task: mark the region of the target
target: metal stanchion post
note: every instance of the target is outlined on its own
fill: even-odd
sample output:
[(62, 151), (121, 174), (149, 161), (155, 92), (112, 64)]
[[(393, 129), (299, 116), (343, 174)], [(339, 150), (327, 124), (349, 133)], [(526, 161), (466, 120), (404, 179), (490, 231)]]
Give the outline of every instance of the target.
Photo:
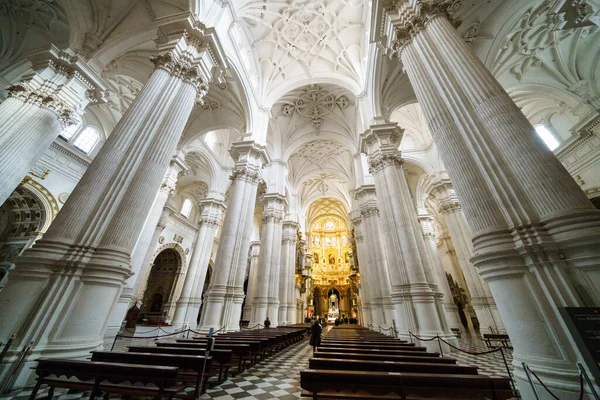
[(526, 376), (532, 388), (536, 400), (540, 400), (540, 397), (538, 392), (531, 378), (527, 364), (524, 362), (523, 361), (522, 365), (524, 369)]
[(439, 348), (441, 356), (442, 357), (444, 357), (443, 349), (442, 348), (440, 339), (439, 335), (435, 337), (437, 337), (437, 339)]
[(587, 376), (587, 372), (581, 363), (577, 363), (578, 368), (580, 373), (583, 377), (589, 387), (592, 394), (596, 400), (600, 400), (600, 398), (593, 385), (588, 375)]
[(502, 347), (499, 347), (500, 351), (504, 364), (506, 370), (512, 386), (514, 391), (516, 392), (517, 391), (516, 386), (513, 380), (512, 374), (511, 373), (505, 356)]

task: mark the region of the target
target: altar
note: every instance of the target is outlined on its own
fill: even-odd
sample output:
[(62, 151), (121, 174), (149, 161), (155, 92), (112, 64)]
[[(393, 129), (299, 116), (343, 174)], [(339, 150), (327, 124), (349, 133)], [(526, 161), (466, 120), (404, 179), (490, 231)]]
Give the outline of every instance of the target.
[(327, 321), (331, 323), (332, 323), (337, 319), (339, 318), (339, 300), (336, 294), (334, 292), (329, 298), (329, 305), (327, 317)]

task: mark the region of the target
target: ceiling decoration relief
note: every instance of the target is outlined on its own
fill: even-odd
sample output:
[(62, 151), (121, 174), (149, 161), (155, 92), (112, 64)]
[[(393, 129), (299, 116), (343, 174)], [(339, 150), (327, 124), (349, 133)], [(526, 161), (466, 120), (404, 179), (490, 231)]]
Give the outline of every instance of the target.
[(323, 122), (323, 117), (331, 113), (337, 107), (343, 110), (347, 107), (349, 103), (347, 98), (343, 95), (338, 96), (338, 97), (316, 85), (310, 85), (305, 90), (294, 102), (285, 104), (282, 109), (282, 114), (286, 116), (291, 116), (296, 112), (302, 117), (310, 119), (312, 125), (316, 127), (320, 126)]
[(2, 0), (0, 4), (0, 70), (13, 63), (26, 51), (53, 44), (60, 44), (68, 42), (70, 30), (66, 14), (59, 5), (57, 1), (51, 0)]
[(267, 94), (280, 83), (298, 76), (311, 76), (315, 73), (337, 73), (356, 82), (361, 82), (360, 40), (363, 28), (362, 17), (363, 0), (350, 1), (344, 0), (294, 0), (288, 3), (279, 1), (259, 0), (251, 0), (238, 10), (238, 15), (245, 20), (253, 37), (262, 69), (263, 83)]

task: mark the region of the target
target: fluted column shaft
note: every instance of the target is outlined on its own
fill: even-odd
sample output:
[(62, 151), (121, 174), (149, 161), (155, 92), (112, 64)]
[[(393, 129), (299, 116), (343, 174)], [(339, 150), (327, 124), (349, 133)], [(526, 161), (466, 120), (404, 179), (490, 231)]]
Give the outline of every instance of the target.
[[(43, 351), (47, 356), (70, 357), (81, 357), (102, 345), (102, 339), (110, 313), (122, 289), (125, 279), (131, 276), (130, 256), (195, 101), (198, 94), (204, 92), (201, 74), (195, 65), (199, 53), (204, 51), (182, 38), (175, 49), (154, 58), (157, 67), (142, 90), (124, 115), (44, 236), (35, 246), (24, 253), (0, 297), (8, 296), (11, 302), (1, 301), (0, 314), (6, 316), (0, 329), (3, 335), (8, 332), (17, 334), (18, 342), (35, 343), (30, 359), (34, 359)], [(27, 367), (27, 372), (20, 375), (25, 379), (31, 374)]]
[(465, 278), (471, 299), (471, 304), (477, 316), (480, 326), (480, 333), (506, 332), (505, 328), (488, 284), (484, 281), (476, 267), (472, 264), (471, 259), (473, 252), (473, 246), (471, 240), (472, 234), (460, 206), (456, 205), (454, 206), (445, 208), (443, 214), (444, 215), (456, 254)]
[(202, 293), (206, 277), (208, 270), (208, 266), (216, 234), (221, 223), (222, 214), (225, 209), (225, 205), (221, 200), (215, 199), (205, 199), (200, 202), (201, 212), (199, 220), (200, 227), (197, 234), (192, 254), (180, 298), (178, 300), (173, 320), (171, 324), (176, 327), (181, 327), (185, 326), (195, 328), (198, 315), (202, 302)]
[(261, 240), (261, 250), (257, 267), (258, 269), (257, 273), (260, 278), (255, 283), (253, 306), (253, 316), (249, 325), (263, 324), (267, 316), (269, 316), (272, 326), (277, 326), (279, 314), (279, 285), (281, 253), (282, 227), (284, 212), (285, 198), (277, 194), (267, 194), (262, 197), (265, 205), (262, 217)]
[(279, 310), (279, 323), (289, 324), (295, 321), (296, 308), (295, 299), (295, 280), (296, 250), (298, 223), (287, 220), (283, 222), (283, 231), (281, 243), (281, 269), (279, 295), (281, 302)]
[(368, 271), (369, 258), (368, 257), (368, 249), (364, 240), (362, 220), (359, 216), (352, 219), (352, 223), (354, 228), (354, 234), (357, 250), (357, 258), (359, 262), (360, 276), (360, 288), (359, 293), (361, 300), (361, 306), (363, 325), (366, 326), (373, 323), (373, 320), (371, 316), (371, 295), (368, 280), (368, 272), (364, 273), (363, 271)]
[(241, 309), (244, 298), (243, 284), (247, 265), (247, 259), (252, 231), (252, 223), (258, 185), (261, 181), (260, 172), (261, 166), (269, 160), (264, 146), (260, 146), (251, 141), (233, 143), (230, 152), (236, 162), (236, 166), (232, 175), (231, 196), (230, 204), (224, 219), (220, 241), (215, 260), (215, 272), (205, 296), (205, 312), (203, 311), (200, 326), (200, 331), (207, 331), (211, 328), (219, 329), (224, 328), (228, 331), (239, 331), (239, 322), (241, 318)]
[(437, 286), (431, 281), (433, 273), (427, 255), (416, 212), (404, 174), (398, 148), (402, 133), (394, 124), (373, 125), (361, 137), (361, 147), (369, 156), (370, 171), (373, 176), (382, 217), (382, 225), (392, 288), (392, 299), (398, 305), (402, 304), (403, 314), (400, 318), (399, 328), (402, 336), (408, 336), (408, 331), (425, 336), (444, 334), (442, 321), (446, 315), (440, 314), (438, 304), (440, 298), (436, 296)]
[(0, 172), (0, 204), (4, 203), (16, 187), (58, 136), (62, 130), (71, 125), (78, 123), (85, 107), (92, 101), (96, 101), (95, 91), (105, 89), (93, 72), (69, 49), (63, 52), (54, 47), (49, 50), (46, 66), (27, 78), (7, 87), (8, 98), (0, 104)]
[[(420, 8), (409, 12), (393, 7), (386, 11), (392, 18), (385, 21), (393, 26), (381, 30), (394, 33), (390, 48), (399, 55), (414, 89), (473, 234), (474, 254), (472, 261), (488, 283), (514, 347), (515, 376), (523, 398), (534, 398), (520, 363), (526, 362), (559, 398), (576, 398), (578, 391), (576, 363), (581, 357), (558, 312), (559, 307), (600, 305), (600, 215), (551, 151), (546, 148), (527, 119), (493, 76), (465, 44), (447, 18), (449, 3), (439, 3), (418, 3)], [(545, 394), (544, 388), (538, 387), (538, 391)]]
[(438, 252), (437, 243), (430, 216), (425, 217), (419, 216), (420, 221), (426, 246), (426, 250), (435, 275), (435, 281), (443, 296), (443, 306), (449, 328), (459, 329), (464, 330), (458, 312), (458, 308), (454, 302), (449, 284)]
[(252, 314), (254, 294), (256, 285), (257, 279), (259, 279), (258, 274), (258, 270), (257, 266), (259, 258), (260, 250), (260, 242), (259, 241), (255, 242), (252, 242), (250, 246), (250, 259), (249, 280), (244, 308), (243, 313), (243, 319), (250, 321)]

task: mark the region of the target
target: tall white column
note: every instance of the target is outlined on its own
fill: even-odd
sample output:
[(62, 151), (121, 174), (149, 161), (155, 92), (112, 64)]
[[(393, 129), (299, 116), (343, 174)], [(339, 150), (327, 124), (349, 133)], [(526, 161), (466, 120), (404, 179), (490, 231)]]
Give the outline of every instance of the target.
[[(200, 44), (201, 38), (189, 41), (187, 36), (181, 38), (165, 37), (159, 48), (164, 52), (153, 58), (156, 68), (146, 84), (120, 121), (42, 239), (22, 255), (6, 286), (0, 294), (0, 314), (4, 317), (0, 329), (0, 338), (15, 333), (17, 349), (33, 341), (32, 350), (15, 385), (24, 385), (31, 374), (30, 366), (42, 354), (51, 357), (86, 357), (90, 351), (102, 347), (102, 340), (111, 310), (117, 300), (126, 279), (131, 276), (130, 256), (197, 97), (204, 96), (210, 76), (204, 74), (206, 66), (199, 68), (198, 63), (208, 50)], [(13, 362), (16, 354), (11, 354), (4, 362)]]
[(477, 316), (482, 334), (496, 332), (507, 333), (502, 321), (492, 294), (488, 285), (483, 279), (471, 261), (473, 254), (472, 234), (466, 220), (451, 183), (446, 180), (442, 180), (433, 184), (432, 193), (438, 200), (438, 211), (446, 218), (446, 224), (467, 284), (471, 299), (471, 304)]
[[(373, 175), (379, 203), (382, 214), (382, 225), (392, 288), (392, 299), (399, 309), (404, 309), (399, 325), (400, 335), (407, 337), (409, 331), (421, 336), (428, 337), (446, 334), (443, 331), (445, 315), (440, 312), (438, 290), (433, 281), (432, 269), (427, 255), (416, 212), (404, 174), (398, 148), (403, 131), (394, 124), (373, 124), (368, 131), (361, 135), (361, 147), (368, 155), (371, 175)], [(432, 342), (425, 342), (425, 346), (432, 345)]]
[(432, 216), (420, 214), (419, 219), (421, 225), (422, 231), (426, 246), (426, 250), (435, 275), (435, 281), (442, 295), (442, 302), (444, 311), (449, 328), (464, 330), (458, 311), (458, 308), (454, 302), (451, 291), (439, 254), (434, 230), (432, 224)]
[(257, 273), (261, 278), (257, 280), (254, 293), (253, 308), (253, 315), (249, 325), (263, 324), (267, 316), (269, 316), (272, 326), (277, 326), (279, 314), (279, 284), (281, 253), (282, 225), (284, 214), (284, 208), (286, 204), (285, 197), (278, 194), (273, 193), (263, 195), (264, 209), (262, 217), (261, 240), (261, 250), (257, 267)]
[(144, 257), (148, 251), (151, 243), (157, 243), (152, 241), (154, 234), (165, 205), (170, 194), (174, 191), (179, 174), (188, 169), (184, 162), (179, 156), (174, 156), (152, 205), (131, 256), (131, 271), (132, 275), (126, 282), (117, 302), (110, 315), (105, 334), (106, 338), (114, 337), (118, 332), (129, 308), (133, 305), (134, 297), (134, 289), (137, 282), (141, 277), (146, 275), (146, 271), (142, 271), (142, 265)]
[(364, 239), (362, 223), (362, 219), (360, 215), (360, 211), (354, 211), (349, 215), (354, 229), (354, 239), (356, 243), (357, 251), (358, 266), (360, 271), (360, 287), (359, 289), (361, 317), (363, 326), (367, 326), (373, 323), (373, 320), (371, 316), (371, 294), (369, 284), (368, 285), (369, 275), (367, 271), (366, 275), (363, 271), (368, 270), (368, 248), (365, 243)]
[(180, 297), (177, 302), (176, 308), (173, 320), (171, 323), (174, 327), (178, 328), (186, 326), (195, 330), (197, 319), (202, 302), (202, 293), (208, 269), (211, 254), (217, 232), (221, 223), (222, 214), (226, 208), (224, 202), (220, 199), (211, 198), (200, 201), (200, 209), (201, 214), (198, 222), (200, 226), (193, 249), (192, 255)]
[(373, 324), (378, 325), (392, 326), (394, 320), (398, 320), (399, 315), (396, 314), (394, 305), (391, 296), (391, 286), (387, 261), (383, 244), (383, 240), (380, 223), (380, 213), (374, 185), (363, 185), (355, 191), (355, 198), (359, 202), (362, 221), (361, 226), (365, 244), (371, 255), (371, 261), (367, 269), (363, 268), (362, 275), (370, 274), (369, 279), (373, 284), (373, 298), (371, 303), (372, 309)]
[(231, 144), (230, 153), (236, 162), (232, 176), (231, 195), (231, 201), (224, 220), (220, 241), (215, 260), (215, 271), (204, 299), (205, 305), (199, 329), (206, 332), (211, 328), (219, 329), (223, 328), (227, 331), (238, 331), (241, 318), (241, 309), (244, 298), (243, 284), (247, 265), (247, 259), (252, 231), (252, 222), (258, 185), (261, 181), (260, 170), (269, 160), (265, 147), (256, 144), (252, 141), (244, 141)]
[(255, 242), (251, 242), (249, 254), (250, 258), (250, 262), (249, 279), (243, 313), (243, 319), (250, 321), (252, 313), (254, 294), (255, 289), (257, 280), (259, 279), (257, 266), (259, 258), (260, 250), (260, 240)]
[(71, 49), (61, 50), (52, 46), (47, 53), (37, 55), (31, 60), (36, 73), (25, 77), (25, 79), (7, 87), (8, 98), (0, 104), (0, 180), (0, 204), (3, 204), (25, 176), (66, 126), (78, 123), (85, 108), (91, 102), (96, 102), (101, 99), (106, 88), (98, 77)]
[[(384, 10), (383, 26), (375, 30), (389, 36), (385, 47), (400, 58), (414, 89), (474, 237), (473, 263), (489, 285), (514, 348), (515, 377), (523, 398), (534, 398), (520, 363), (526, 362), (559, 398), (576, 398), (579, 392), (576, 363), (583, 360), (558, 311), (560, 307), (571, 306), (600, 305), (600, 215), (551, 151), (544, 145), (527, 119), (492, 75), (458, 35), (448, 17), (449, 2), (429, 3), (401, 1)], [(545, 390), (538, 385), (538, 391), (547, 397)]]
[(292, 220), (283, 220), (283, 227), (281, 242), (281, 270), (279, 290), (279, 297), (281, 301), (279, 309), (279, 324), (291, 324), (296, 319), (295, 282), (296, 260), (296, 249), (298, 230), (299, 224)]

